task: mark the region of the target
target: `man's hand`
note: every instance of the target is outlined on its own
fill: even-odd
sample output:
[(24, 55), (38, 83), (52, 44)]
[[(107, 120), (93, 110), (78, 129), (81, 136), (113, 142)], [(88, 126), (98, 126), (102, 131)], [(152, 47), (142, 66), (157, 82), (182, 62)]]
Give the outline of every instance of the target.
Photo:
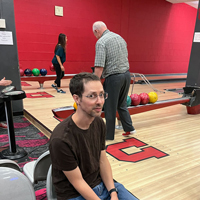
[(5, 80), (5, 76), (0, 82), (0, 86), (7, 86), (13, 83), (12, 82), (11, 80)]
[(117, 193), (116, 192), (112, 192), (111, 195), (111, 200), (119, 200), (118, 197)]

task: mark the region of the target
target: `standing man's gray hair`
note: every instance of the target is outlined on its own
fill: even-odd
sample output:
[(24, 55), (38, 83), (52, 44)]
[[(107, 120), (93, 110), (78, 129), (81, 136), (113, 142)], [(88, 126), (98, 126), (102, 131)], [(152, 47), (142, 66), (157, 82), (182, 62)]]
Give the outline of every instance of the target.
[(105, 23), (101, 21), (98, 21), (94, 23), (93, 26), (93, 32), (96, 30), (100, 30), (101, 28), (102, 27), (103, 27), (107, 29), (107, 27)]
[(102, 35), (105, 30), (107, 30), (107, 27), (105, 23), (101, 21), (98, 21), (94, 23), (93, 26), (93, 32), (96, 38), (99, 39)]

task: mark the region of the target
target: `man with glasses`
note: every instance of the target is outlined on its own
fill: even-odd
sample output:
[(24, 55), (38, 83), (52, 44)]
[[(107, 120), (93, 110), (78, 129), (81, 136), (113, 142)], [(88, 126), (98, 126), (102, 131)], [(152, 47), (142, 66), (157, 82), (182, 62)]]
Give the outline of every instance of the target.
[(95, 62), (94, 67), (95, 65), (94, 73), (99, 77), (105, 78), (104, 85), (103, 83), (104, 89), (109, 95), (109, 99), (105, 103), (104, 108), (106, 123), (107, 132), (106, 137), (107, 140), (114, 140), (115, 129), (116, 115), (117, 110), (125, 133), (121, 134), (124, 136), (128, 136), (136, 132), (132, 125), (132, 121), (129, 112), (127, 108), (127, 97), (130, 85), (131, 78), (129, 70), (128, 53), (127, 49), (127, 45), (124, 39), (119, 35), (108, 30), (106, 25), (102, 21), (98, 21), (93, 24), (93, 32), (95, 36), (98, 40), (96, 43), (96, 49)]
[(102, 199), (107, 200), (135, 200), (136, 198), (131, 195), (120, 183), (114, 183), (112, 175), (112, 170), (106, 155), (105, 146), (105, 124), (102, 118), (100, 117), (105, 99), (109, 96), (105, 93), (99, 77), (93, 74), (87, 73), (81, 73), (74, 76), (70, 81), (69, 88), (74, 100), (77, 104), (77, 109), (75, 113), (60, 123), (54, 130), (51, 136), (49, 149), (52, 161), (52, 173), (53, 181), (57, 195), (57, 200), (98, 200)]

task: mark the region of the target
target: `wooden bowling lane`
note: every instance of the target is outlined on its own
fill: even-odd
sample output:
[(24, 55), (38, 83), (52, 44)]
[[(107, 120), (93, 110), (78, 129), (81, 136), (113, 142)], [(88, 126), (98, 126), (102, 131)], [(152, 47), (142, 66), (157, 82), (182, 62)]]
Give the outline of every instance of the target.
[[(126, 161), (128, 162), (121, 161), (108, 154), (109, 160), (113, 169), (113, 174), (115, 179), (122, 182), (125, 186), (128, 189), (141, 200), (145, 200), (178, 199), (182, 200), (189, 199), (199, 199), (199, 190), (200, 188), (199, 183), (200, 179), (199, 175), (200, 165), (200, 158), (199, 160), (200, 152), (199, 147), (200, 143), (199, 138), (200, 125), (198, 123), (199, 116), (195, 115), (188, 115), (183, 105), (177, 105), (171, 107), (139, 114), (132, 116), (132, 120), (137, 132), (134, 136), (137, 140), (144, 142), (146, 145), (142, 147), (138, 148), (134, 146), (131, 148), (123, 148), (122, 151), (129, 155), (140, 152), (145, 148), (152, 147), (169, 155), (161, 158), (156, 158), (154, 157), (135, 162)], [(115, 141), (107, 143), (108, 144), (119, 143), (123, 141), (121, 134), (123, 131), (118, 130), (116, 133)]]
[[(144, 83), (144, 79), (146, 78), (149, 82), (153, 82), (156, 83), (154, 82), (169, 81), (186, 81), (187, 75), (188, 74), (171, 74), (155, 75), (146, 75), (142, 74), (138, 75), (140, 74), (135, 73), (135, 81), (139, 83)], [(132, 80), (134, 76), (134, 73), (131, 73), (133, 77), (132, 76)]]
[[(138, 198), (141, 200), (166, 200), (170, 199), (177, 200), (199, 200), (200, 182), (200, 177), (199, 173), (200, 169), (200, 138), (199, 134), (200, 130), (199, 119), (199, 115), (188, 115), (185, 106), (179, 104), (172, 106), (150, 111), (131, 116), (135, 128), (137, 132), (131, 137), (126, 138), (121, 135), (124, 131), (115, 129), (115, 140), (106, 142), (108, 148), (116, 147), (115, 152), (119, 149), (123, 156), (118, 158), (118, 155), (107, 153), (113, 172), (114, 179), (124, 184), (124, 186)], [(53, 96), (48, 98), (27, 98), (23, 100), (24, 104), (24, 109), (42, 124), (52, 131), (59, 122), (53, 118), (53, 114), (51, 110), (55, 108), (73, 105), (74, 102), (69, 92), (68, 84), (70, 80), (62, 80), (63, 89), (68, 93), (64, 94), (59, 94), (51, 87), (52, 81), (45, 81), (44, 86), (45, 89), (38, 89), (38, 82), (28, 82), (32, 86), (21, 86), (26, 93), (35, 93), (36, 97), (38, 92), (45, 92)], [(181, 88), (185, 86), (185, 82), (177, 82), (173, 83), (153, 84), (153, 86), (159, 90)], [(159, 100), (164, 100), (176, 98), (180, 98), (182, 95), (174, 92), (158, 93)], [(135, 84), (133, 92), (138, 94), (142, 92), (151, 92), (152, 90), (149, 86), (142, 84)], [(146, 149), (153, 150), (163, 157), (157, 158), (157, 154), (152, 157), (144, 153)], [(126, 148), (126, 143), (133, 145)], [(145, 156), (143, 157), (136, 157), (137, 154)], [(137, 148), (137, 143), (143, 144)], [(134, 161), (129, 160), (129, 155)], [(128, 94), (131, 94), (131, 86)], [(127, 161), (122, 161), (124, 159)]]

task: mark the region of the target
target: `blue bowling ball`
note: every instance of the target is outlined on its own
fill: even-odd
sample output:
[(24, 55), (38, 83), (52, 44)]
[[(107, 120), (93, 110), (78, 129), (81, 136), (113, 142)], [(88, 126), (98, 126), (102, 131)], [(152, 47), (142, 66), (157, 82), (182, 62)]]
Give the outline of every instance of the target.
[(24, 74), (27, 76), (32, 76), (32, 70), (28, 68), (24, 70)]
[(44, 69), (40, 69), (40, 72), (41, 76), (45, 76), (47, 74), (47, 70), (43, 68)]

